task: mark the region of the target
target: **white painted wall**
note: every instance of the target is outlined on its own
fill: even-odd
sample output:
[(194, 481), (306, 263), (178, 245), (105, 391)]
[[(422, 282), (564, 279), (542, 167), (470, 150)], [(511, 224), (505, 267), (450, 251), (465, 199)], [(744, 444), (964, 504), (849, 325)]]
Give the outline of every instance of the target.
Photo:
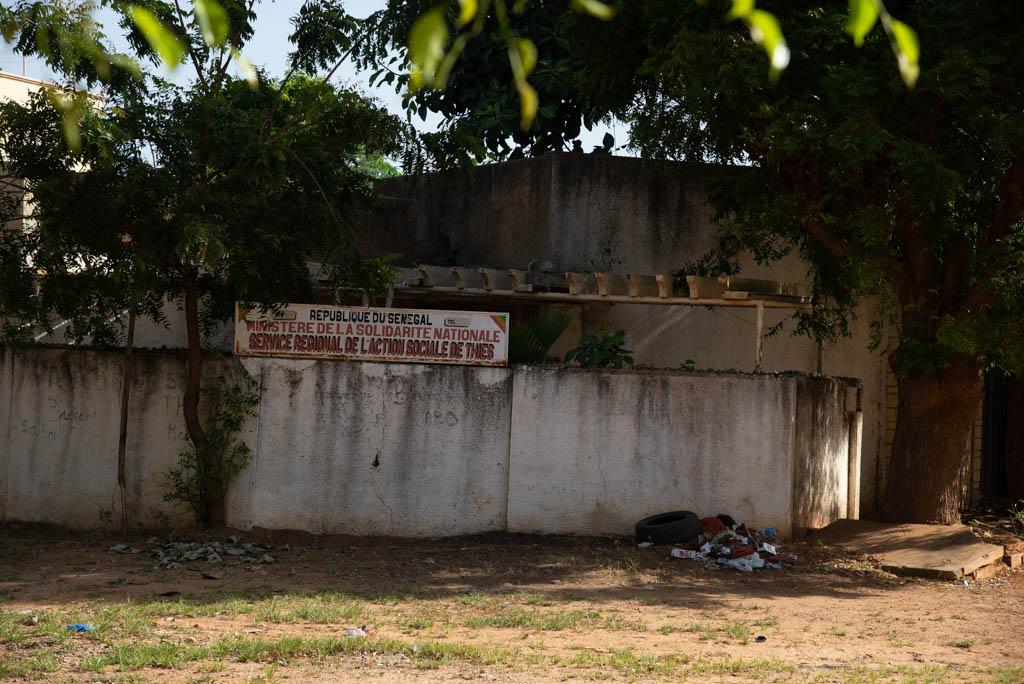
[[(827, 523), (846, 513), (846, 389), (840, 380), (794, 376), (628, 371), (621, 372), (529, 367), (505, 368), (248, 358), (241, 364), (263, 387), (258, 414), (247, 422), (241, 436), (254, 454), (228, 494), (228, 523), (237, 528), (295, 529), (312, 532), (423, 537), (505, 530), (546, 533), (628, 534), (639, 517), (682, 507), (705, 515), (725, 512), (756, 526), (776, 526), (784, 537), (794, 528)], [(115, 478), (122, 353), (36, 346), (16, 351), (0, 347), (0, 492), (0, 519), (47, 522), (85, 529), (117, 525), (121, 505)], [(186, 526), (190, 513), (163, 502), (164, 476), (186, 447), (181, 409), (185, 357), (182, 353), (138, 352), (126, 450), (130, 519), (136, 527)], [(209, 354), (204, 365), (207, 377), (242, 372), (235, 358)]]
[(354, 363), (284, 359), (252, 359), (245, 362), (252, 374), (261, 376), (264, 393), (259, 422), (257, 455), (252, 468), (252, 526), (362, 535), (425, 536), (457, 535), (504, 529), (508, 482), (509, 428), (512, 378), (509, 369), (415, 364)]
[[(845, 428), (835, 429), (845, 406), (820, 400), (846, 393), (841, 382), (792, 376), (548, 369), (517, 367), (514, 389), (508, 526), (511, 531), (575, 534), (629, 534), (638, 519), (664, 511), (691, 510), (703, 516), (724, 513), (758, 527), (776, 527), (784, 536), (823, 517), (822, 510), (838, 518), (845, 514), (845, 481), (817, 478), (831, 485), (804, 498), (801, 515), (793, 509), (794, 496), (814, 475), (845, 467), (847, 456), (833, 445), (846, 437)], [(798, 440), (797, 425), (808, 423), (808, 412), (816, 415), (818, 432)], [(843, 509), (833, 509), (832, 502), (842, 500)]]

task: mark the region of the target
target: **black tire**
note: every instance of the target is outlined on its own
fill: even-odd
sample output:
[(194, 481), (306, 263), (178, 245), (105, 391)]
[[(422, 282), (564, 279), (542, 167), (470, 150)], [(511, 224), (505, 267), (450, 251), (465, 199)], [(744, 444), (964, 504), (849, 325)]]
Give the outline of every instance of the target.
[(643, 519), (636, 524), (635, 529), (636, 538), (638, 542), (648, 541), (654, 544), (670, 544), (688, 541), (700, 535), (700, 522), (696, 513), (689, 511), (675, 511), (655, 515)]

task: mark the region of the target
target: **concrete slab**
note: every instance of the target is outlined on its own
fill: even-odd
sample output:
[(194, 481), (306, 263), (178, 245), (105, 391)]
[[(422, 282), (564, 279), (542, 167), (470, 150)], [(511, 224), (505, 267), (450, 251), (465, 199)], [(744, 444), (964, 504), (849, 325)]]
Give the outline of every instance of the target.
[(942, 579), (956, 579), (1002, 559), (1004, 547), (980, 542), (967, 527), (962, 525), (888, 524), (859, 520), (841, 519), (813, 533), (812, 537), (830, 545), (845, 547), (853, 551), (882, 558), (884, 569), (897, 574), (931, 577)]

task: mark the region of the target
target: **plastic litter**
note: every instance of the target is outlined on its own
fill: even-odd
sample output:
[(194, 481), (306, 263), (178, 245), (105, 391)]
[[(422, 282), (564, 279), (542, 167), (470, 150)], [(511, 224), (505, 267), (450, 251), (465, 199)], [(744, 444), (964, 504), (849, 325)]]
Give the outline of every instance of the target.
[[(796, 555), (781, 555), (775, 528), (752, 529), (722, 513), (714, 518), (701, 518), (702, 532), (693, 544), (671, 550), (670, 557), (706, 561), (706, 567), (717, 570), (726, 566), (746, 573), (758, 569), (778, 569), (787, 564), (796, 564)], [(769, 544), (768, 539), (774, 540)]]
[(85, 632), (94, 630), (94, 626), (78, 623), (71, 625), (67, 625), (66, 629), (71, 631), (78, 632)]
[(352, 638), (366, 637), (368, 635), (365, 631), (365, 624), (361, 627), (355, 628), (346, 628), (346, 636)]
[(763, 643), (767, 641), (767, 640), (766, 636), (760, 635), (755, 637), (754, 641), (757, 643)]
[(652, 542), (646, 541), (644, 541), (637, 544), (638, 548), (645, 548), (649, 547), (653, 545)]

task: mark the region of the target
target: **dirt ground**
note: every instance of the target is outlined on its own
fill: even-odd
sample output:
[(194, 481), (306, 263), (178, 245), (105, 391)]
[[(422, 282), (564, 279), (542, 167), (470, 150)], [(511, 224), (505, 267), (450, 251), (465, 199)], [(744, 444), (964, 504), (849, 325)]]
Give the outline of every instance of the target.
[[(118, 537), (9, 523), (0, 527), (0, 680), (133, 681), (404, 681), (429, 682), (471, 678), (521, 682), (593, 680), (787, 681), (1024, 681), (1024, 571), (1007, 569), (994, 578), (967, 583), (896, 577), (880, 570), (878, 559), (864, 558), (806, 539), (782, 544), (785, 552), (799, 556), (795, 566), (751, 573), (711, 569), (696, 561), (671, 559), (667, 547), (638, 548), (626, 540), (492, 535), (433, 540), (336, 537), (239, 535), (243, 540), (290, 546), (273, 552), (274, 564), (213, 565), (198, 561), (176, 569), (155, 569), (148, 534), (129, 539), (137, 554), (109, 553)], [(94, 625), (92, 632), (72, 633), (64, 627), (75, 622)], [(225, 539), (196, 532), (173, 539)], [(352, 627), (365, 627), (367, 637), (346, 636)]]

